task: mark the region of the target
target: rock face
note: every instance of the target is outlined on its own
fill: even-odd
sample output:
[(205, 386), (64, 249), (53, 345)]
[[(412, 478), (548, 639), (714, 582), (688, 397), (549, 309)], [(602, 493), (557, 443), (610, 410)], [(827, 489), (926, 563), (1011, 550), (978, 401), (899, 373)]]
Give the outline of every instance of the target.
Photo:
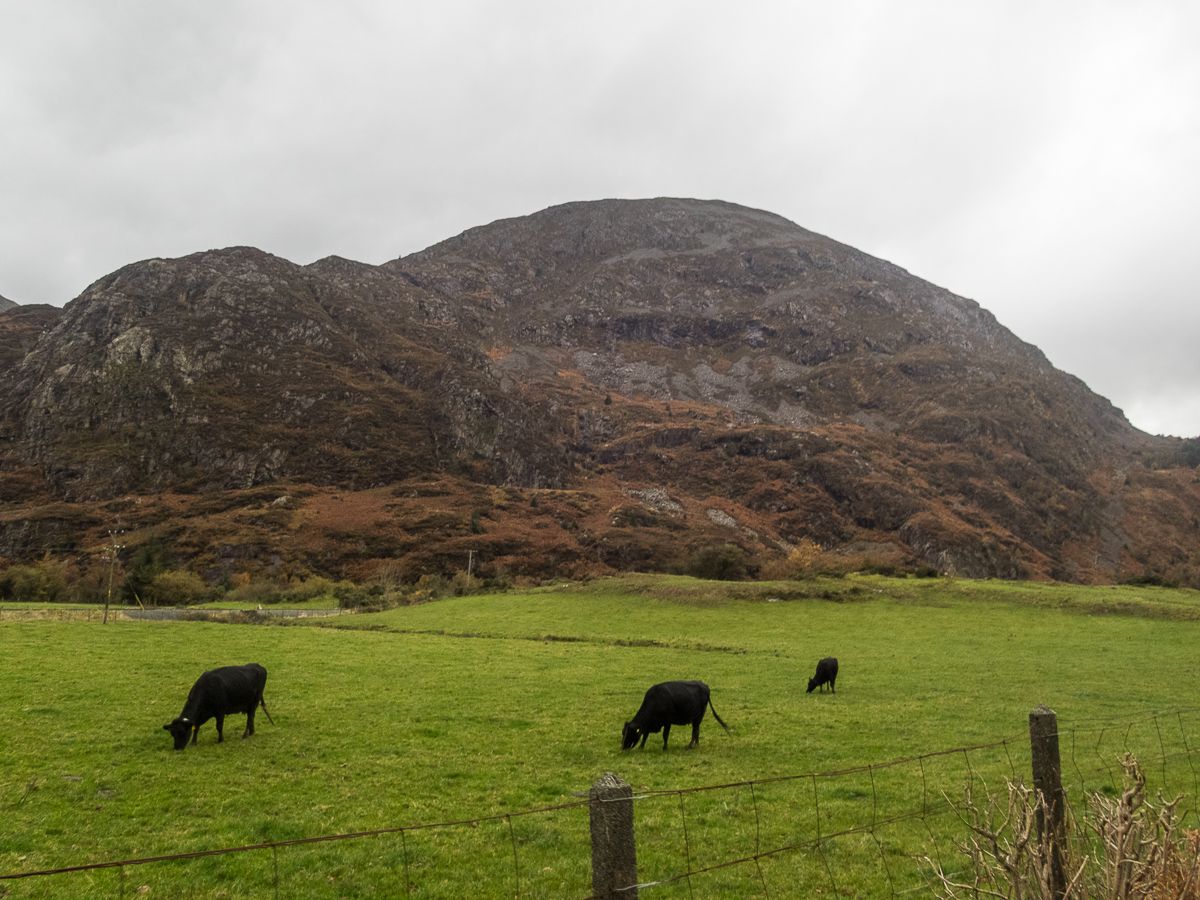
[(167, 260), (150, 260), (123, 268), (89, 287), (9, 374), (3, 437), (20, 462), (40, 461), (53, 494), (68, 500), (98, 500), (127, 493), (245, 488), (290, 476), (321, 484), (371, 486), (398, 480), (417, 472), (441, 469), (458, 457), (479, 451), (495, 465), (498, 481), (516, 477), (504, 463), (519, 445), (522, 459), (537, 459), (541, 437), (518, 432), (507, 400), (488, 376), (487, 358), (475, 347), (455, 340), (452, 330), (417, 325), (407, 310), (356, 296), (296, 265), (247, 247)]
[[(573, 203), (470, 230), (426, 250), (376, 267), (334, 257), (303, 267), (247, 247), (129, 265), (95, 283), (60, 312), (0, 311), (0, 499), (100, 506), (124, 496), (172, 493), (199, 498), (281, 482), (355, 491), (445, 478), (449, 493), (475, 497), (483, 484), (527, 492), (616, 489), (619, 510), (543, 559), (531, 536), (477, 549), (514, 571), (540, 575), (583, 558), (611, 568), (670, 568), (707, 540), (730, 539), (762, 563), (807, 538), (827, 547), (878, 546), (964, 574), (1105, 579), (1149, 567), (1124, 521), (1137, 498), (1119, 496), (1130, 469), (1169, 468), (1177, 447), (1134, 430), (1120, 412), (1011, 333), (977, 304), (766, 212), (715, 202), (664, 199)], [(1169, 492), (1183, 522), (1200, 510), (1200, 497), (1181, 482)], [(430, 549), (411, 537), (366, 558), (404, 558)], [(1170, 551), (1187, 559), (1200, 544), (1172, 525)], [(0, 521), (0, 555), (36, 554), (35, 541), (4, 540)], [(687, 499), (710, 511), (688, 516)], [(492, 526), (507, 517), (492, 505)]]
[[(715, 202), (655, 200), (571, 204), (472, 230), (421, 252), (382, 266), (444, 301), (426, 305), (487, 346), (511, 348), (499, 368), (519, 380), (551, 376), (564, 365), (608, 389), (670, 401), (717, 403), (741, 419), (797, 427), (843, 420), (872, 429), (938, 440), (981, 433), (1036, 447), (1057, 440), (1060, 429), (1069, 428), (1081, 461), (1112, 441), (1141, 440), (1119, 412), (1072, 377), (1056, 371), (1036, 348), (1019, 340), (977, 304), (913, 277), (902, 269), (810, 232), (771, 214)], [(1021, 382), (1041, 389), (1040, 410), (1014, 390)]]
[(41, 334), (59, 318), (62, 310), (48, 305), (19, 306), (12, 303), (6, 308), (0, 303), (0, 373), (7, 371), (22, 361), (28, 352), (33, 348)]

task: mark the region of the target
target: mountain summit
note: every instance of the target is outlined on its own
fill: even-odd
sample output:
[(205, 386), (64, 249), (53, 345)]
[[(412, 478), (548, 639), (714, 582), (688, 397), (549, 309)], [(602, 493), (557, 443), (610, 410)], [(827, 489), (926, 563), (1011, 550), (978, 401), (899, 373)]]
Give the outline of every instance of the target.
[[(377, 267), (332, 256), (304, 267), (247, 247), (129, 265), (94, 283), (31, 342), (13, 342), (0, 389), (0, 491), (13, 513), (0, 523), (0, 554), (38, 555), (51, 545), (81, 547), (132, 498), (175, 498), (145, 534), (174, 535), (178, 551), (213, 578), (232, 569), (364, 573), (395, 559), (411, 574), (451, 572), (467, 550), (514, 576), (681, 567), (705, 546), (736, 545), (753, 573), (808, 543), (831, 553), (872, 554), (971, 575), (1109, 580), (1155, 571), (1179, 577), (1199, 546), (1200, 495), (1178, 468), (1180, 444), (1134, 430), (1117, 409), (1014, 335), (977, 304), (769, 213), (715, 201), (660, 199), (572, 203), (480, 227)], [(265, 492), (296, 497), (287, 523), (223, 557), (194, 541), (194, 507)], [(338, 537), (321, 530), (318, 508), (333, 493), (358, 498)], [(427, 509), (377, 498), (422, 498), (433, 490), (446, 514), (435, 527)], [(0, 334), (17, 333), (16, 308), (0, 313)], [(1150, 515), (1161, 528), (1133, 528), (1130, 515)], [(30, 528), (32, 510), (62, 511)]]

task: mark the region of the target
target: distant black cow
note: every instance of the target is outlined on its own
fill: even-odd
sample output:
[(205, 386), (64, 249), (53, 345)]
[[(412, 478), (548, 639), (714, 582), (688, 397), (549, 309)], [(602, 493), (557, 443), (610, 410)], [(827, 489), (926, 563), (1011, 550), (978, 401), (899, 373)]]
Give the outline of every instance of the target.
[(820, 687), (823, 693), (823, 685), (828, 683), (832, 692), (835, 692), (835, 684), (838, 672), (838, 662), (836, 658), (828, 657), (818, 661), (815, 677), (809, 679), (806, 693), (810, 693), (816, 688)]
[(692, 740), (688, 747), (698, 746), (700, 725), (707, 708), (712, 708), (714, 717), (728, 733), (728, 728), (711, 705), (709, 686), (699, 681), (674, 681), (654, 685), (646, 693), (642, 704), (632, 721), (626, 722), (623, 728), (622, 749), (627, 750), (636, 745), (640, 736), (642, 749), (649, 734), (662, 731), (665, 752), (671, 726), (692, 724)]
[(192, 745), (197, 743), (199, 727), (215, 717), (219, 743), (223, 741), (223, 723), (226, 715), (247, 714), (247, 725), (242, 739), (254, 734), (254, 720), (257, 707), (261, 705), (269, 720), (273, 724), (263, 696), (267, 674), (263, 666), (254, 663), (240, 666), (228, 666), (204, 672), (191, 689), (181, 715), (162, 727), (174, 737), (174, 748), (177, 752), (186, 748), (190, 735)]

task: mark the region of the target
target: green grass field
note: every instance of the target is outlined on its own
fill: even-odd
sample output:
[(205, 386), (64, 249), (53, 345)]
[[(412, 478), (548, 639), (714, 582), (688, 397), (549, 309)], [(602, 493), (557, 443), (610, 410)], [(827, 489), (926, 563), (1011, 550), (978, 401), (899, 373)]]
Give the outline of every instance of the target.
[[(915, 858), (954, 854), (948, 838), (961, 828), (942, 800), (997, 787), (1014, 774), (1029, 782), (1028, 714), (1043, 702), (1059, 713), (1064, 779), (1077, 803), (1083, 790), (1112, 792), (1117, 757), (1128, 748), (1145, 762), (1151, 786), (1196, 794), (1200, 717), (1196, 701), (1200, 594), (1154, 588), (1089, 588), (1023, 583), (870, 578), (736, 586), (644, 576), (448, 600), (381, 613), (257, 626), (202, 623), (24, 621), (0, 611), (4, 687), (0, 711), (0, 874), (396, 828), (403, 833), (137, 866), (0, 881), (0, 897), (156, 896), (294, 897), (396, 897), (512, 897), (586, 897), (591, 893), (588, 813), (579, 798), (607, 770), (634, 785), (640, 878), (648, 883), (794, 844), (800, 848), (643, 890), (642, 897), (760, 896), (929, 894)], [(222, 746), (211, 722), (201, 728), (200, 745), (176, 754), (162, 725), (179, 714), (191, 684), (205, 668), (254, 661), (267, 667), (272, 726), (260, 712), (254, 738), (240, 741), (244, 717), (229, 718)], [(704, 679), (730, 735), (707, 716), (699, 750), (684, 751), (689, 729), (675, 728), (668, 753), (652, 735), (644, 750), (620, 751), (620, 730), (654, 682)], [(818, 658), (840, 659), (837, 693), (804, 693)], [(1003, 741), (1003, 745), (935, 756), (930, 753)]]

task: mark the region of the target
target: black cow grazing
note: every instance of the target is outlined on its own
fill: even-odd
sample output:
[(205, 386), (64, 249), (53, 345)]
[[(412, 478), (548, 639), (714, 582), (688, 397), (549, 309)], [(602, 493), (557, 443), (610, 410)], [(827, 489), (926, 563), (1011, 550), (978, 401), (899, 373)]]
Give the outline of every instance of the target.
[(823, 693), (823, 686), (828, 683), (832, 692), (835, 692), (835, 684), (838, 672), (838, 662), (836, 658), (828, 657), (818, 661), (815, 677), (809, 679), (806, 693), (810, 693), (816, 688), (820, 687)]
[(728, 732), (728, 728), (712, 706), (709, 687), (700, 681), (674, 681), (654, 685), (646, 693), (642, 704), (632, 721), (626, 722), (623, 728), (622, 750), (631, 749), (641, 739), (642, 749), (649, 734), (662, 731), (665, 752), (671, 726), (692, 724), (692, 740), (687, 749), (698, 746), (700, 725), (707, 708), (711, 708), (718, 723)]
[(181, 715), (162, 727), (174, 737), (174, 750), (185, 750), (190, 736), (192, 744), (196, 744), (200, 726), (215, 717), (219, 743), (223, 741), (223, 723), (226, 715), (247, 714), (247, 725), (242, 739), (254, 734), (254, 720), (257, 707), (261, 705), (269, 720), (273, 724), (263, 696), (267, 674), (263, 666), (254, 663), (246, 665), (223, 667), (204, 672), (191, 689)]

